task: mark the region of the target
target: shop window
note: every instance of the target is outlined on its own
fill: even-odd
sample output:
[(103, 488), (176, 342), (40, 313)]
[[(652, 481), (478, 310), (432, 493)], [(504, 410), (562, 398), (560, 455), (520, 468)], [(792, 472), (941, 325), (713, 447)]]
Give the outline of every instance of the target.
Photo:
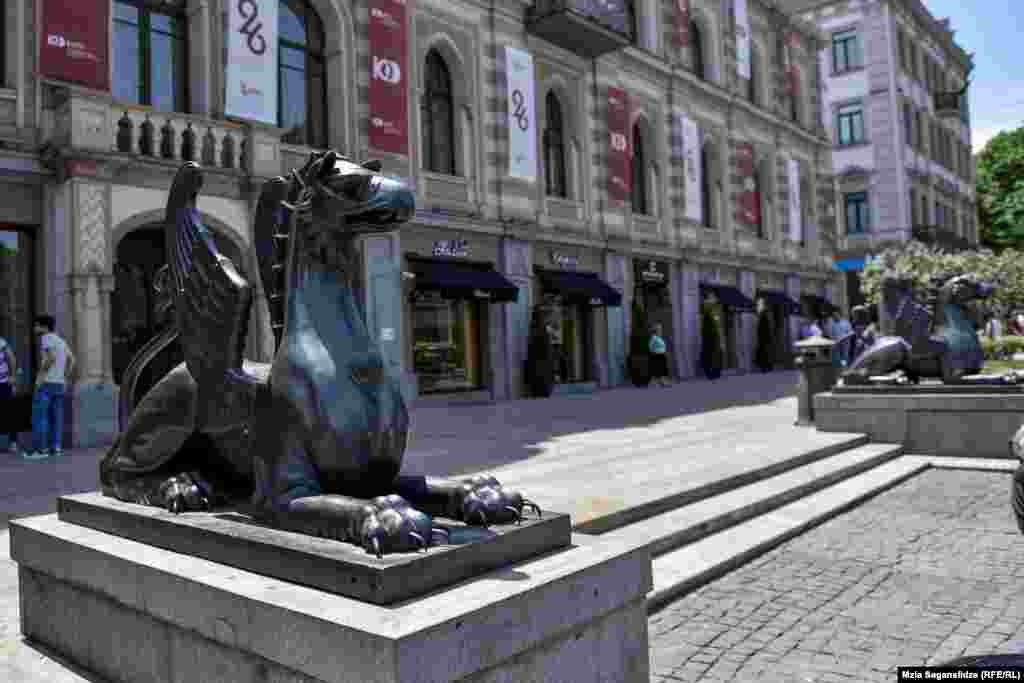
[(281, 0), (279, 4), (279, 64), (278, 69), (279, 127), (285, 131), (281, 141), (288, 143), (322, 148), (327, 146), (326, 73), (324, 50), (325, 43), (323, 25), (316, 11), (305, 0)]
[(414, 366), (421, 393), (455, 392), (480, 389), (482, 385), (481, 320), (481, 305), (473, 301), (443, 299), (437, 292), (418, 292), (411, 303), (412, 337)]
[(543, 135), (546, 191), (546, 195), (564, 198), (568, 196), (566, 176), (566, 159), (564, 123), (560, 101), (554, 92), (549, 92), (546, 97), (545, 105), (546, 117), (546, 125)]
[(187, 37), (187, 21), (182, 0), (157, 4), (141, 0), (115, 0), (113, 7), (113, 96), (124, 103), (150, 106), (155, 110), (169, 112), (188, 112)]
[(846, 30), (832, 35), (832, 49), (833, 73), (838, 75), (857, 68), (861, 66), (860, 52), (858, 42), (857, 30)]
[(703, 37), (700, 28), (696, 21), (691, 21), (690, 30), (690, 46), (693, 72), (699, 78), (703, 80), (708, 80), (708, 76), (706, 68), (703, 44)]
[(33, 329), (33, 318), (36, 313), (31, 304), (35, 299), (33, 285), (35, 281), (35, 241), (33, 232), (0, 225), (0, 290), (3, 294), (0, 298), (0, 336), (12, 347), (17, 364), (15, 390), (19, 393), (31, 390), (36, 359), (36, 344)]
[(648, 194), (647, 167), (646, 163), (643, 133), (639, 121), (633, 126), (632, 135), (632, 165), (631, 202), (633, 214), (649, 214)]
[(449, 175), (456, 175), (455, 150), (455, 129), (453, 92), (450, 72), (445, 61), (438, 51), (433, 49), (428, 52), (425, 63), (425, 91), (422, 107), (422, 142), (423, 166), (428, 171)]
[(866, 142), (865, 134), (862, 105), (858, 103), (840, 107), (836, 112), (837, 141), (840, 146), (849, 146)]
[(756, 46), (752, 45), (750, 52), (750, 77), (747, 81), (747, 97), (750, 102), (755, 105), (759, 104), (758, 90), (759, 86), (758, 71), (760, 67), (760, 55)]
[(802, 93), (799, 72), (794, 70), (792, 86), (792, 93), (789, 99), (790, 110), (789, 112), (790, 120), (794, 123), (801, 124), (800, 109), (800, 100)]
[(868, 198), (867, 192), (862, 191), (858, 192), (845, 193), (844, 197), (846, 228), (847, 235), (857, 235), (864, 234), (869, 231), (870, 225), (870, 220)]

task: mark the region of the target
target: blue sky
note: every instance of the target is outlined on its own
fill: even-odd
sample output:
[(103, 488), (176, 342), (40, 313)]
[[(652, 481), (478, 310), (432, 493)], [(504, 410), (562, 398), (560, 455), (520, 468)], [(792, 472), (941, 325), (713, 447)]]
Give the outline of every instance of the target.
[(1024, 3), (1019, 0), (924, 0), (932, 15), (939, 19), (950, 16), (955, 39), (966, 51), (975, 53), (975, 67), (970, 93), (972, 140), (975, 153), (980, 151), (988, 140), (1000, 131), (1014, 128), (1024, 125), (1024, 70), (1021, 66), (1021, 50), (1024, 45)]

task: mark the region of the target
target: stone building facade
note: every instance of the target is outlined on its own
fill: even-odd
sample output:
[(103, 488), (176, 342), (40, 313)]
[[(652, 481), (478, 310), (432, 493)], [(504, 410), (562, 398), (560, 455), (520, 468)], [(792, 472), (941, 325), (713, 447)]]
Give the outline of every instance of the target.
[(817, 0), (783, 0), (782, 6), (802, 19), (814, 23), (824, 34), (827, 46), (820, 52), (820, 68), (825, 75), (823, 121), (834, 144), (832, 158), (840, 228), (836, 255), (838, 267), (847, 273), (843, 281), (850, 303), (860, 303), (858, 272), (863, 269), (864, 260), (884, 248), (914, 239), (954, 250), (978, 245), (978, 236), (974, 162), (971, 150), (971, 126), (966, 94), (956, 95), (964, 88), (973, 67), (973, 59), (956, 41), (948, 19), (937, 20), (920, 0), (882, 0), (821, 2)]
[[(0, 90), (0, 167), (4, 168), (3, 245), (19, 240), (31, 313), (51, 312), (81, 360), (68, 424), (75, 444), (102, 443), (115, 432), (118, 382), (131, 355), (165, 323), (154, 310), (153, 281), (162, 260), (161, 218), (171, 178), (185, 158), (202, 162), (206, 177), (198, 208), (221, 248), (251, 280), (257, 278), (252, 245), (252, 217), (262, 181), (302, 164), (311, 149), (332, 147), (356, 159), (380, 158), (386, 171), (415, 185), (418, 207), (414, 220), (394, 234), (368, 237), (362, 245), (365, 313), (388, 362), (419, 401), (500, 400), (522, 397), (530, 317), (538, 306), (550, 311), (561, 352), (560, 391), (586, 391), (627, 382), (627, 348), (635, 303), (666, 328), (673, 376), (687, 378), (699, 374), (700, 312), (706, 295), (714, 291), (737, 373), (751, 369), (755, 314), (744, 303), (760, 297), (785, 302), (836, 299), (834, 203), (830, 149), (824, 130), (818, 53), (825, 45), (816, 29), (755, 0), (741, 3), (749, 24), (751, 79), (738, 77), (737, 0), (691, 0), (683, 24), (669, 0), (628, 2), (628, 30), (612, 34), (575, 17), (614, 48), (594, 56), (561, 31), (546, 34), (541, 24), (561, 10), (517, 2), (424, 1), (409, 7), (406, 33), (409, 152), (388, 154), (370, 147), (370, 7), (365, 0), (280, 0), (281, 30), (305, 32), (280, 43), (300, 56), (305, 108), (284, 98), (278, 127), (225, 117), (226, 0), (114, 1), (110, 9), (111, 94), (37, 75), (40, 5), (61, 0), (12, 0), (5, 4), (4, 88)], [(532, 55), (538, 174), (533, 182), (511, 177), (506, 46)], [(628, 93), (632, 187), (627, 202), (609, 194), (609, 89)], [(702, 177), (702, 221), (688, 220), (681, 116), (698, 124)], [(273, 347), (266, 306), (259, 296), (247, 354), (269, 360)], [(33, 343), (15, 306), (8, 305), (0, 335), (13, 336), (31, 354)], [(780, 360), (786, 357), (797, 324), (793, 309), (779, 306)], [(492, 283), (494, 288), (452, 294), (445, 284), (455, 271)], [(137, 45), (152, 52), (126, 77), (123, 57)], [(178, 41), (172, 68), (153, 70), (167, 41)], [(755, 196), (757, 224), (749, 224), (737, 207)], [(677, 45), (677, 27), (687, 28), (688, 44)]]

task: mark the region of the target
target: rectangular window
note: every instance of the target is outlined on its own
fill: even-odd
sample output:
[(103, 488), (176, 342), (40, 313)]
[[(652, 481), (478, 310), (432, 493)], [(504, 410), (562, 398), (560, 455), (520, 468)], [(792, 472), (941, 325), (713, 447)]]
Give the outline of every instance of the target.
[(903, 105), (903, 115), (905, 130), (905, 143), (911, 146), (914, 144), (913, 115), (910, 103), (904, 102)]
[(414, 365), (421, 393), (431, 393), (473, 390), (481, 388), (483, 375), (481, 359), (480, 328), (480, 304), (471, 301), (443, 299), (435, 292), (419, 292), (411, 305), (412, 336)]
[(844, 196), (846, 227), (846, 231), (848, 235), (863, 234), (869, 231), (870, 227), (870, 218), (867, 192), (862, 191), (860, 192), (846, 193)]
[(186, 19), (183, 13), (160, 12), (150, 9), (145, 2), (119, 0), (114, 3), (113, 32), (113, 96), (121, 102), (150, 106), (159, 111), (187, 111), (187, 60)]
[(833, 35), (832, 41), (833, 73), (840, 74), (860, 67), (861, 63), (857, 33), (856, 30), (847, 30)]
[(915, 191), (912, 188), (909, 192), (909, 198), (910, 220), (912, 226), (919, 225), (918, 220), (918, 215), (916, 197)]
[(844, 146), (865, 143), (865, 135), (862, 104), (841, 106), (837, 111), (836, 117), (837, 141), (840, 146)]

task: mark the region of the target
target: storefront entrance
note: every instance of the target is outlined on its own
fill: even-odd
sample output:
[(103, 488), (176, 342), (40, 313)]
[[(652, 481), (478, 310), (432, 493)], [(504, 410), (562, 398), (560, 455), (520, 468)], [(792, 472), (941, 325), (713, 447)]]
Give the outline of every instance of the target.
[(35, 265), (35, 230), (12, 226), (0, 226), (0, 336), (10, 344), (16, 357), (16, 392), (20, 393), (31, 390), (37, 359), (35, 338), (33, 332)]

